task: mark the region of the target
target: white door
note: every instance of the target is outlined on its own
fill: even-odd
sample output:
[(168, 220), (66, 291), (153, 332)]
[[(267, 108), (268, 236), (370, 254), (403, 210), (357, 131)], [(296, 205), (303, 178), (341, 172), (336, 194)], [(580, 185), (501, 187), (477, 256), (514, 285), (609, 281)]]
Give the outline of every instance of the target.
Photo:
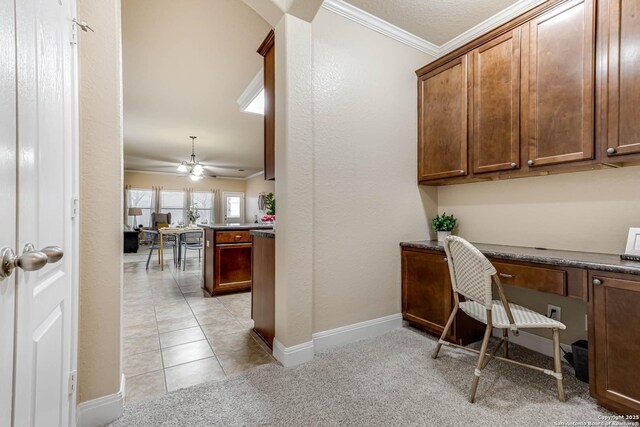
[(240, 192), (222, 192), (223, 205), (224, 223), (227, 224), (239, 224), (244, 223), (244, 193)]
[[(0, 224), (4, 224), (0, 229), (0, 247), (15, 248), (16, 244), (16, 132), (15, 49), (14, 0), (0, 0), (0, 80), (0, 184)], [(0, 426), (11, 426), (13, 380), (13, 350), (14, 328), (15, 276), (11, 275), (0, 282)]]
[[(2, 229), (0, 233), (1, 245), (13, 248), (23, 264), (0, 283), (5, 288), (13, 287), (15, 294), (15, 321), (13, 328), (13, 376), (5, 377), (5, 349), (0, 350), (2, 355), (1, 416), (5, 417), (11, 407), (13, 422), (6, 423), (7, 418), (0, 418), (0, 425), (29, 426), (67, 426), (75, 424), (75, 391), (70, 388), (69, 376), (75, 365), (75, 287), (77, 275), (75, 257), (77, 227), (73, 218), (77, 175), (77, 147), (75, 87), (75, 48), (71, 43), (72, 20), (75, 14), (75, 0), (0, 0), (3, 11), (15, 7), (15, 15), (3, 13), (0, 32), (3, 44), (8, 29), (5, 25), (15, 16), (15, 56), (17, 60), (13, 105), (17, 105), (17, 118), (17, 139), (15, 130), (0, 143), (2, 163), (5, 159), (5, 151), (15, 158), (13, 175), (2, 166), (1, 211)], [(11, 104), (11, 99), (2, 99), (2, 118), (2, 139), (10, 129), (10, 110), (5, 110), (4, 102)], [(4, 322), (0, 326), (0, 336), (3, 341), (12, 331)], [(13, 407), (7, 397), (6, 384), (12, 384)], [(2, 68), (8, 55), (2, 50)], [(65, 257), (60, 259), (62, 249)]]

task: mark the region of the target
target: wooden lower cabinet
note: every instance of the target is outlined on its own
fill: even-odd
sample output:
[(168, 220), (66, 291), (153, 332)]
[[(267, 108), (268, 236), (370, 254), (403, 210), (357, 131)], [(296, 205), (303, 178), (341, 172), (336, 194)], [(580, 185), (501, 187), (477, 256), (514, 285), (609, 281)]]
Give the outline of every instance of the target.
[(252, 297), (252, 318), (254, 321), (254, 330), (259, 337), (272, 349), (275, 333), (275, 238), (264, 237), (260, 236), (253, 236), (253, 259), (252, 268), (253, 272)]
[(589, 311), (589, 348), (590, 370), (590, 388), (592, 396), (596, 398), (599, 404), (618, 413), (640, 415), (640, 337), (638, 333), (640, 329), (640, 277), (610, 273), (590, 272), (589, 278), (592, 284), (592, 296)]
[[(431, 251), (409, 248), (402, 248), (402, 308), (403, 318), (412, 325), (437, 336), (441, 334), (453, 308), (453, 297), (448, 267), (444, 254)], [(482, 339), (485, 325), (471, 318), (464, 313), (459, 311), (453, 326), (447, 339), (461, 345), (465, 345)]]
[(211, 295), (217, 295), (236, 292), (250, 291), (252, 283), (252, 252), (253, 246), (249, 229), (235, 229), (226, 226), (221, 230), (211, 228), (205, 229), (204, 268), (204, 289)]

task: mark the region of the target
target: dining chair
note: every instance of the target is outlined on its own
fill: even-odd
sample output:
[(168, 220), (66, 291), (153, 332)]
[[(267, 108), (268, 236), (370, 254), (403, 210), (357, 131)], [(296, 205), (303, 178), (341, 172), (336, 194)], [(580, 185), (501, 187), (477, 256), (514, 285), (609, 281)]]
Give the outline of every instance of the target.
[[(149, 254), (146, 265), (146, 270), (148, 270), (151, 257), (154, 249), (159, 250), (160, 248), (160, 234), (158, 230), (151, 230), (143, 230), (145, 240), (150, 243)], [(171, 238), (167, 239), (168, 236), (164, 236), (163, 241), (164, 248), (171, 247), (173, 251), (174, 265), (177, 257), (176, 252), (177, 245), (176, 244), (175, 236), (169, 235)]]
[(181, 236), (181, 244), (183, 252), (183, 258), (182, 263), (183, 271), (185, 270), (186, 266), (187, 250), (198, 250), (198, 260), (201, 261), (201, 251), (203, 248), (203, 235), (202, 231), (183, 232)]
[[(560, 353), (559, 330), (566, 328), (564, 324), (534, 311), (507, 301), (499, 276), (495, 268), (487, 258), (472, 244), (457, 236), (449, 236), (444, 241), (444, 248), (446, 253), (454, 299), (453, 310), (432, 355), (436, 359), (442, 345), (452, 346), (479, 354), (469, 396), (469, 402), (474, 403), (479, 379), (483, 370), (491, 359), (497, 359), (539, 371), (555, 378), (559, 401), (565, 401)], [(509, 331), (518, 336), (519, 329), (551, 329), (554, 349), (554, 369), (552, 370), (509, 359), (508, 338)], [(486, 325), (484, 337), (479, 351), (452, 343), (445, 340), (459, 309)], [(491, 353), (486, 353), (493, 327), (503, 329), (503, 337)], [(498, 301), (493, 299), (492, 283), (495, 283), (499, 297)], [(496, 356), (497, 351), (503, 346), (504, 357)], [(461, 301), (460, 295), (466, 300)]]

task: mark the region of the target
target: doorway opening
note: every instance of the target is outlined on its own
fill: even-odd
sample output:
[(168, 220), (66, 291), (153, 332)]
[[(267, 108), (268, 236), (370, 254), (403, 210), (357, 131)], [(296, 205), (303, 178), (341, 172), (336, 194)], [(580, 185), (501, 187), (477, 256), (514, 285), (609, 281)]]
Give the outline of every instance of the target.
[(267, 214), (263, 195), (275, 192), (274, 181), (264, 179), (265, 108), (253, 91), (262, 95), (264, 57), (257, 51), (272, 28), (244, 2), (213, 2), (202, 0), (188, 8), (178, 2), (150, 0), (122, 0), (123, 87), (124, 95), (124, 216), (125, 222), (123, 324), (123, 370), (127, 380), (126, 404), (208, 381), (217, 381), (262, 364), (275, 363), (269, 343), (255, 331), (253, 264), (257, 255), (254, 249), (252, 230), (272, 227), (271, 222), (261, 220)]

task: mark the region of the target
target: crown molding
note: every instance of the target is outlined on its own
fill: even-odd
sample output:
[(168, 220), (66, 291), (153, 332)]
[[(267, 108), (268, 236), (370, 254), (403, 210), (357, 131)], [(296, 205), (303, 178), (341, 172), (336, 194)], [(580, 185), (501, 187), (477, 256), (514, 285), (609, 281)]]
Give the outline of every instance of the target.
[(547, 0), (520, 0), (499, 12), (491, 17), (438, 47), (440, 51), (439, 56), (442, 56), (470, 42), (491, 30), (498, 27), (503, 24), (545, 2)]
[(325, 0), (322, 6), (323, 8), (373, 30), (402, 43), (432, 56), (438, 57), (440, 50), (438, 46), (412, 34), (369, 13), (358, 8), (342, 0)]
[(489, 31), (505, 23), (547, 0), (520, 0), (491, 17), (440, 46), (434, 44), (383, 20), (342, 0), (325, 0), (322, 7), (330, 11), (400, 42), (432, 56), (436, 59), (464, 45)]
[[(179, 177), (183, 177), (187, 178), (188, 176), (183, 173), (175, 172), (149, 171), (150, 170), (123, 169), (125, 173), (151, 174), (162, 175), (166, 175)], [(264, 171), (260, 171), (246, 177), (235, 177), (223, 176), (219, 175), (213, 176), (206, 175), (205, 178), (211, 179), (234, 180), (240, 180), (245, 181), (252, 178), (264, 173)]]

